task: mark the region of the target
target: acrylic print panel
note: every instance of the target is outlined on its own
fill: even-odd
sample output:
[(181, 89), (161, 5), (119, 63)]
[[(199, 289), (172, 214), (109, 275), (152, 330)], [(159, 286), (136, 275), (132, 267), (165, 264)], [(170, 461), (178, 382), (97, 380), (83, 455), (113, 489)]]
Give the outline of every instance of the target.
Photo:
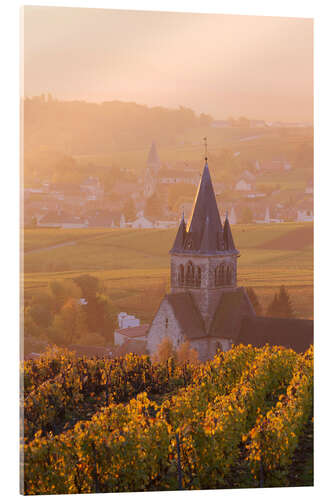
[(21, 490), (25, 495), (313, 486), (313, 102), (312, 19), (51, 7), (24, 7), (24, 62), (22, 204), (23, 267), (22, 304), (22, 403)]

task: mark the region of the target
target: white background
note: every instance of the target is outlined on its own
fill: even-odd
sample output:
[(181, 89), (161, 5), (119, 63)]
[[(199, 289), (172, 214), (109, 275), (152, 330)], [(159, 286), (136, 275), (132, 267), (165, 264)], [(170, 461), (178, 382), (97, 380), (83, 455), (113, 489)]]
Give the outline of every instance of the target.
[[(203, 2), (179, 0), (131, 1), (90, 1), (47, 2), (41, 0), (27, 2), (28, 5), (41, 5), (171, 11), (201, 12), (314, 18), (315, 94), (315, 441), (315, 488), (244, 490), (221, 490), (200, 492), (127, 494), (127, 499), (167, 498), (198, 498), (203, 495), (213, 498), (281, 498), (331, 498), (332, 492), (333, 465), (332, 456), (333, 451), (332, 374), (333, 361), (332, 344), (333, 329), (332, 320), (333, 301), (332, 286), (333, 282), (332, 263), (333, 212), (332, 208), (333, 190), (332, 174), (333, 166), (333, 116), (332, 97), (333, 87), (332, 70), (333, 34), (332, 3), (328, 0), (307, 1), (289, 0), (228, 0), (207, 0)], [(0, 35), (1, 63), (0, 154), (1, 176), (0, 192), (1, 210), (1, 295), (0, 299), (1, 313), (0, 402), (1, 406), (1, 495), (6, 499), (19, 497), (19, 443), (18, 439), (19, 419), (19, 269), (20, 254), (19, 249), (19, 177), (20, 145), (19, 141), (20, 43), (20, 30), (19, 21), (21, 1), (12, 0), (8, 3), (2, 2)], [(126, 498), (116, 493), (113, 498)]]

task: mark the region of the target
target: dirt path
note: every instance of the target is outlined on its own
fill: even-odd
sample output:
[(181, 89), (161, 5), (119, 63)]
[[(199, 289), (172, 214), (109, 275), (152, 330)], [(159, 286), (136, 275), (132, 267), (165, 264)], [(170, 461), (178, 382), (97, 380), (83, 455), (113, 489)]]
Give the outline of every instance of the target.
[(70, 242), (65, 242), (63, 243), (41, 248), (30, 250), (26, 252), (24, 252), (24, 255), (27, 255), (32, 253), (36, 253), (44, 251), (46, 251), (61, 247), (74, 245), (78, 242), (74, 241), (68, 241)]

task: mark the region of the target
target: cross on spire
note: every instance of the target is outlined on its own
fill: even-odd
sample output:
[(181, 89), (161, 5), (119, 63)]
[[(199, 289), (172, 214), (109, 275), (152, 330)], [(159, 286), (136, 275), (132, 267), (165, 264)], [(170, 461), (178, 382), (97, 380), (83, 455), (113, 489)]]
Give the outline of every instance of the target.
[(203, 140), (204, 140), (205, 152), (205, 159), (207, 162), (207, 137), (204, 137)]

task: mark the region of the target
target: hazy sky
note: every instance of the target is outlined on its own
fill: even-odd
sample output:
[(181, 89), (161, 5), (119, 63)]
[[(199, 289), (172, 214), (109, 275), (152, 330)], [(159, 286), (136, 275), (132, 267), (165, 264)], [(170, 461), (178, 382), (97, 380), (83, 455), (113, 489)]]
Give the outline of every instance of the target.
[(313, 102), (313, 21), (307, 19), (205, 14), (169, 13), (50, 7), (24, 7), (24, 94), (28, 96), (51, 92), (58, 99), (79, 99), (97, 102), (112, 100), (132, 101), (151, 106), (157, 105), (170, 107), (187, 106), (198, 112), (211, 113), (216, 119), (239, 115), (270, 120), (312, 120)]

